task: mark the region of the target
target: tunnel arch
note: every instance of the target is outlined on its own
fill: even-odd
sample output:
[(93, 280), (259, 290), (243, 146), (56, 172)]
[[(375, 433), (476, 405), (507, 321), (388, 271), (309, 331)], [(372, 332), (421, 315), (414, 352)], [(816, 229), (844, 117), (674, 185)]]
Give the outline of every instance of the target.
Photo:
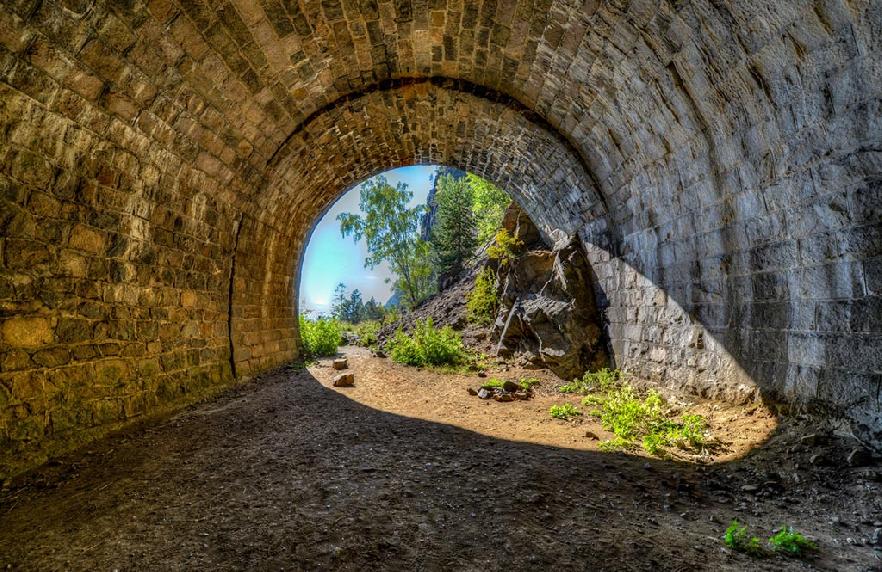
[[(877, 2), (633, 1), (319, 2), (163, 0), (115, 2), (9, 0), (0, 13), (0, 112), (2, 215), (0, 441), (12, 462), (65, 449), (128, 421), (215, 392), (239, 377), (249, 377), (294, 355), (291, 286), (295, 218), (301, 226), (322, 199), (308, 184), (297, 201), (282, 190), (345, 160), (363, 160), (360, 173), (452, 155), (456, 147), (382, 148), (322, 163), (295, 148), (298, 134), (398, 112), (419, 113), (388, 98), (398, 93), (427, 102), (426, 113), (451, 114), (454, 101), (466, 101), (461, 111), (499, 107), (508, 128), (526, 120), (568, 150), (564, 183), (523, 202), (534, 217), (579, 236), (594, 266), (616, 360), (641, 375), (711, 393), (737, 395), (750, 384), (793, 403), (820, 403), (848, 416), (862, 439), (882, 443), (882, 301), (880, 194), (882, 7)], [(393, 142), (400, 138), (389, 121), (357, 136)], [(484, 148), (449, 164), (490, 165), (494, 149)], [(343, 113), (361, 102), (369, 113)], [(505, 176), (484, 172), (511, 190)], [(424, 137), (454, 137), (451, 129)], [(328, 188), (340, 190), (350, 173)], [(493, 133), (473, 136), (492, 143)], [(313, 173), (298, 159), (311, 158)]]

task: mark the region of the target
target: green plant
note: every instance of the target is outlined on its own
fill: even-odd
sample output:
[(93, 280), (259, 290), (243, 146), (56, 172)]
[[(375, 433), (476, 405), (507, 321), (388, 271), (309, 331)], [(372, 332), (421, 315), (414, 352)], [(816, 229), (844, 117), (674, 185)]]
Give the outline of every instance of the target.
[(394, 188), (383, 175), (368, 180), (360, 186), (359, 214), (342, 213), (337, 217), (343, 237), (352, 236), (356, 242), (364, 239), (368, 255), (364, 262), (366, 268), (373, 268), (386, 262), (394, 276), (394, 287), (403, 294), (403, 302), (413, 308), (431, 293), (434, 287), (432, 276), (433, 270), (430, 260), (430, 245), (420, 238), (419, 226), (426, 207), (422, 205), (409, 208), (413, 194), (404, 183), (398, 182)]
[(335, 354), (341, 342), (342, 325), (336, 319), (326, 318), (319, 318), (315, 320), (309, 320), (302, 313), (299, 317), (300, 334), (305, 354), (310, 357), (330, 356)]
[(354, 326), (353, 331), (358, 337), (360, 345), (367, 347), (373, 347), (377, 345), (379, 331), (382, 324), (377, 320), (367, 320), (369, 321), (364, 321)]
[(705, 443), (707, 427), (704, 417), (693, 414), (684, 414), (679, 421), (669, 418), (664, 400), (657, 391), (651, 390), (642, 398), (632, 386), (625, 384), (603, 396), (589, 395), (582, 399), (583, 405), (600, 405), (599, 414), (603, 427), (615, 434), (615, 443), (608, 447), (615, 449), (625, 449), (634, 447), (639, 438), (644, 450), (653, 455), (663, 454), (665, 448), (674, 447), (685, 449), (699, 448)]
[(525, 390), (530, 390), (534, 386), (540, 384), (540, 380), (538, 378), (528, 377), (524, 377), (519, 380), (519, 385)]
[(483, 387), (500, 388), (504, 386), (504, 381), (498, 378), (491, 378), (481, 385)]
[(724, 536), (724, 543), (729, 547), (736, 551), (754, 555), (761, 555), (763, 550), (759, 538), (749, 535), (747, 529), (746, 525), (742, 526), (737, 520), (733, 520), (726, 530)]
[(559, 388), (562, 393), (570, 393), (587, 394), (597, 392), (606, 392), (616, 388), (624, 381), (624, 374), (619, 369), (613, 370), (604, 368), (595, 372), (586, 372), (581, 379), (575, 379)]
[(434, 366), (457, 365), (466, 361), (467, 355), (460, 336), (449, 327), (435, 328), (431, 318), (424, 321), (417, 321), (415, 325), (413, 335), (409, 336), (399, 329), (393, 338), (387, 344), (387, 348), (393, 361), (414, 366), (420, 366), (429, 365)]
[(775, 551), (782, 552), (791, 556), (802, 556), (808, 551), (817, 551), (817, 545), (813, 542), (809, 540), (802, 534), (794, 530), (792, 527), (785, 525), (776, 533), (769, 538), (769, 543)]
[(560, 419), (568, 421), (582, 415), (582, 412), (577, 409), (573, 404), (569, 403), (559, 405), (555, 404), (550, 407), (550, 414), (552, 418)]
[(489, 325), (493, 323), (496, 317), (499, 305), (496, 287), (496, 277), (492, 270), (488, 268), (484, 268), (478, 275), (473, 288), (468, 297), (466, 306), (467, 312), (467, 317), (470, 322), (483, 325)]
[(505, 266), (514, 259), (516, 251), (523, 245), (523, 241), (509, 234), (508, 230), (503, 228), (497, 231), (494, 242), (487, 249), (488, 257), (492, 260), (497, 260), (500, 266)]

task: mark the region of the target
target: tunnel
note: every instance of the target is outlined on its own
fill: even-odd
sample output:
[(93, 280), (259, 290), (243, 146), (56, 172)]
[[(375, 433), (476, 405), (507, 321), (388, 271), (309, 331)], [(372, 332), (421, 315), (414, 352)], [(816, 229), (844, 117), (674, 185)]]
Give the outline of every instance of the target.
[(552, 243), (578, 237), (596, 275), (595, 291), (616, 367), (671, 387), (725, 400), (773, 400), (797, 408), (818, 408), (846, 420), (856, 437), (878, 449), (882, 440), (882, 4), (873, 1), (425, 0), (222, 1), (184, 0), (4, 0), (0, 16), (0, 334), (0, 474), (14, 475), (120, 427), (204, 399), (299, 357), (296, 298), (299, 262), (310, 229), (322, 212), (351, 185), (391, 167), (440, 163), (473, 172), (508, 190)]

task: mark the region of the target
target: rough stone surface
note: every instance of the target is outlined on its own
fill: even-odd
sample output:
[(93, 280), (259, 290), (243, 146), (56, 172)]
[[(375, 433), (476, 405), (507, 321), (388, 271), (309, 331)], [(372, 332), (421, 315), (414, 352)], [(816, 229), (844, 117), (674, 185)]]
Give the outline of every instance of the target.
[[(0, 11), (0, 447), (2, 472), (16, 470), (126, 422), (209, 394), (299, 355), (295, 295), (300, 255), (311, 223), (342, 191), (383, 168), (435, 162), (473, 171), (508, 189), (552, 243), (578, 235), (593, 266), (616, 365), (638, 375), (708, 395), (768, 396), (803, 404), (818, 403), (849, 417), (862, 440), (882, 445), (882, 33), (882, 6), (870, 0), (819, 2), (786, 1), (532, 2), (270, 2), (230, 1), (33, 2), (9, 0)], [(38, 319), (33, 330), (6, 322)]]
[(345, 370), (348, 366), (348, 360), (345, 358), (338, 358), (333, 361), (333, 369), (338, 370)]
[(498, 270), (501, 284), (500, 311), (494, 328), (498, 339), (497, 354), (515, 353), (528, 356), (538, 364), (547, 367), (566, 380), (579, 377), (586, 371), (594, 371), (609, 364), (600, 314), (597, 310), (590, 268), (580, 244), (576, 238), (571, 243), (554, 250), (529, 250)]
[(333, 387), (350, 387), (354, 386), (354, 373), (343, 373), (336, 376), (333, 381)]

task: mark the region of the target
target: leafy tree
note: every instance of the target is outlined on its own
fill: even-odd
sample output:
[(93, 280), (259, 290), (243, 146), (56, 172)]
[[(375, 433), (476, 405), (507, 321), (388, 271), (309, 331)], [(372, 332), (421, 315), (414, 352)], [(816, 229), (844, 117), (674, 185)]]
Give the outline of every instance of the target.
[(468, 173), (466, 180), (472, 194), (472, 207), (476, 218), (477, 238), (479, 244), (485, 243), (494, 236), (502, 221), (505, 212), (511, 202), (511, 198), (507, 193), (490, 182), (472, 173)]
[(432, 283), (431, 279), (432, 271), (428, 257), (428, 245), (418, 237), (418, 229), (423, 206), (407, 208), (412, 195), (405, 184), (399, 183), (393, 188), (382, 175), (365, 182), (360, 189), (360, 208), (364, 215), (342, 213), (336, 219), (340, 221), (342, 237), (352, 235), (355, 241), (365, 239), (369, 256), (365, 259), (365, 267), (374, 268), (385, 260), (396, 277), (395, 286), (403, 292), (409, 304), (414, 307), (431, 292)]
[(371, 320), (382, 320), (386, 313), (383, 305), (376, 301), (374, 297), (370, 297), (372, 298), (366, 302), (364, 306), (364, 319)]
[(439, 273), (453, 272), (458, 273), (463, 267), (465, 261), (473, 256), (477, 243), (477, 230), (474, 212), (472, 208), (472, 191), (464, 179), (456, 179), (448, 174), (439, 179), (436, 197), (437, 207), (436, 222), (432, 232), (432, 241), (433, 257)]

